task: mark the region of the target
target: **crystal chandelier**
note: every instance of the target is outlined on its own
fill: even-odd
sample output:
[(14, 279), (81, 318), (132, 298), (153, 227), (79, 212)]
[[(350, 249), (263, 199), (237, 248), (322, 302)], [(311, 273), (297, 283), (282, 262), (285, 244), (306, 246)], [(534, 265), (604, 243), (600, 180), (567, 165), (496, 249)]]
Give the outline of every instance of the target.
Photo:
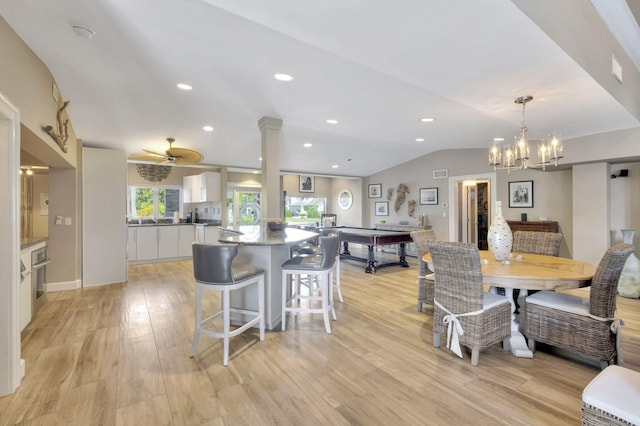
[(545, 170), (548, 165), (558, 166), (558, 160), (562, 158), (562, 154), (563, 148), (560, 142), (554, 135), (545, 140), (538, 141), (537, 158), (537, 162), (533, 163), (530, 158), (529, 143), (527, 139), (527, 133), (528, 129), (525, 122), (525, 109), (526, 103), (532, 100), (533, 96), (523, 96), (515, 99), (515, 103), (522, 104), (522, 121), (520, 129), (520, 133), (515, 139), (514, 145), (499, 146), (495, 139), (489, 151), (489, 165), (493, 166), (495, 170), (500, 169), (504, 169), (508, 170), (533, 168)]
[(148, 164), (138, 163), (136, 167), (138, 174), (144, 179), (150, 182), (159, 182), (167, 178), (171, 174), (172, 168), (169, 166), (165, 166), (152, 164)]

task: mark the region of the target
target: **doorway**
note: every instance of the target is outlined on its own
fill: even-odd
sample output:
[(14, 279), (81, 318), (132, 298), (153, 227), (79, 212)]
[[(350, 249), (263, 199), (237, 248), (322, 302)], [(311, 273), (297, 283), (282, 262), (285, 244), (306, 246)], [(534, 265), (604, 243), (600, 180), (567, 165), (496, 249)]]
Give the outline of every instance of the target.
[(451, 196), (451, 200), (449, 224), (449, 241), (467, 242), (476, 244), (480, 250), (488, 249), (487, 238), (488, 230), (490, 223), (492, 208), (496, 201), (495, 190), (495, 173), (449, 177), (449, 189)]
[(229, 198), (227, 206), (227, 223), (231, 224), (235, 227), (253, 225), (259, 225), (261, 218), (261, 212), (260, 201), (261, 193), (259, 188), (234, 188), (233, 192), (229, 194)]

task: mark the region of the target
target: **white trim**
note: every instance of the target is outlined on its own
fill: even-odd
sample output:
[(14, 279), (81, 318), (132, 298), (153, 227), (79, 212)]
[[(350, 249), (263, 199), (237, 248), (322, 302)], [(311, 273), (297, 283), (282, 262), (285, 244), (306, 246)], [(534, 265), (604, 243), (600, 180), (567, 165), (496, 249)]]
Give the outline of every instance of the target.
[(20, 117), (19, 110), (0, 92), (0, 203), (3, 207), (0, 211), (0, 246), (0, 298), (3, 302), (3, 309), (0, 309), (0, 365), (0, 396), (11, 394), (17, 389), (25, 371), (24, 363), (21, 359), (19, 305), (20, 238), (19, 233), (20, 216), (19, 205), (20, 190), (19, 177), (20, 149)]
[(61, 282), (53, 283), (47, 283), (47, 292), (53, 292), (70, 290), (74, 290), (78, 289), (82, 287), (82, 280), (76, 280), (74, 281)]
[(491, 205), (490, 212), (493, 212), (493, 205), (495, 207), (497, 190), (496, 185), (496, 172), (491, 173), (482, 173), (470, 175), (456, 176), (449, 177), (449, 201), (448, 205), (449, 223), (449, 241), (458, 241), (459, 235), (458, 237), (457, 227), (459, 219), (458, 210), (458, 198), (457, 183), (467, 180), (490, 180), (490, 195)]

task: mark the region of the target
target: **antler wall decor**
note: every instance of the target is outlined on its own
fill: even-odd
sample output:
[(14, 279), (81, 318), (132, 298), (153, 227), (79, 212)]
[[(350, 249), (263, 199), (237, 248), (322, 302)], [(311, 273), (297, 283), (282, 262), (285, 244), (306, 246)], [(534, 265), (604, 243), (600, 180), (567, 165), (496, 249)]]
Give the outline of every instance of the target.
[(63, 118), (62, 114), (68, 105), (70, 101), (65, 101), (62, 106), (58, 109), (57, 116), (57, 132), (54, 131), (52, 126), (43, 126), (42, 128), (58, 145), (65, 154), (68, 150), (67, 144), (68, 136), (68, 128), (69, 118)]

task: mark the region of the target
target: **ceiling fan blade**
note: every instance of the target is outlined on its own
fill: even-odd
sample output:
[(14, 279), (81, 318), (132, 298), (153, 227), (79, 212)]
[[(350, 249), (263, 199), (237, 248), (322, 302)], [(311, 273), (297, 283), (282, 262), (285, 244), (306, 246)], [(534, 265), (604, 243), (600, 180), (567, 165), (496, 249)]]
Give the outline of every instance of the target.
[(153, 155), (159, 157), (163, 157), (163, 158), (167, 156), (166, 154), (158, 153), (150, 150), (144, 149), (143, 150), (143, 151), (150, 155)]
[(164, 156), (161, 158), (157, 156), (153, 155), (145, 154), (133, 154), (128, 157), (129, 160), (137, 161), (152, 162), (157, 163), (164, 160), (165, 158)]
[(174, 163), (178, 165), (183, 165), (194, 164), (200, 162), (204, 157), (198, 152), (193, 150), (182, 148), (172, 148), (167, 151), (167, 154), (172, 158), (174, 158)]

